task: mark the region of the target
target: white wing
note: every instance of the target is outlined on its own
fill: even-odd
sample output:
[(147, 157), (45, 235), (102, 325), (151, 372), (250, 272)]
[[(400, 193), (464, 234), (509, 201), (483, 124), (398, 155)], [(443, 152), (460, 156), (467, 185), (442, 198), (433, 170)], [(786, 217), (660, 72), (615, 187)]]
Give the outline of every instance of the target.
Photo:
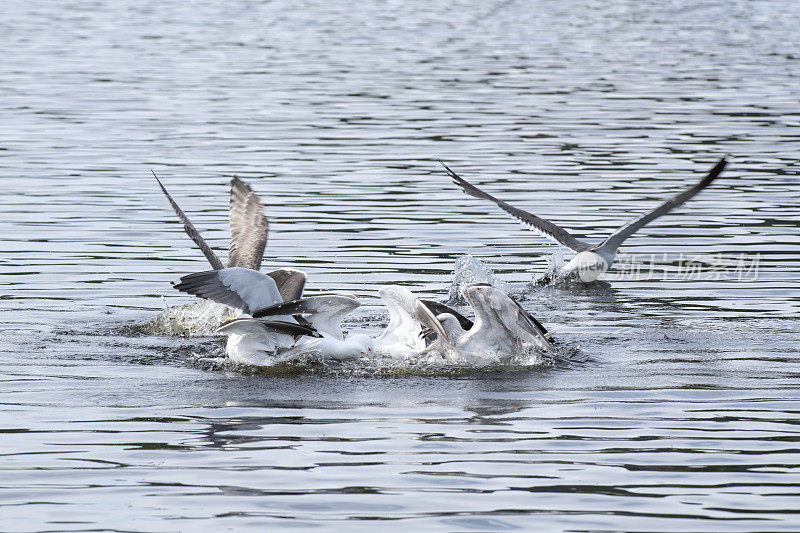
[(330, 334), (339, 339), (343, 338), (341, 323), (343, 317), (361, 305), (357, 300), (351, 296), (339, 295), (322, 295), (324, 296), (310, 297), (277, 304), (264, 309), (256, 310), (252, 313), (254, 317), (260, 317), (280, 315), (300, 315), (306, 318), (316, 330)]
[(242, 318), (228, 321), (218, 328), (217, 332), (228, 336), (226, 351), (229, 358), (234, 361), (246, 364), (264, 366), (276, 363), (281, 350), (294, 346), (299, 335), (315, 336), (316, 334), (307, 328), (294, 324), (284, 322), (270, 321), (248, 318)]
[(281, 297), (276, 284), (272, 277), (254, 270), (236, 267), (219, 270), (199, 272), (181, 277), (180, 282), (173, 284), (176, 289), (203, 298), (209, 299), (250, 314), (254, 311), (282, 302)]
[(511, 353), (518, 349), (519, 343), (525, 343), (532, 344), (545, 351), (554, 352), (554, 348), (546, 337), (546, 330), (519, 305), (502, 291), (487, 284), (475, 284), (467, 286), (463, 289), (463, 294), (466, 300), (475, 311), (476, 319), (474, 327), (467, 333), (468, 340), (484, 344), (487, 348), (502, 352)]
[[(389, 313), (389, 323), (386, 329), (375, 340), (374, 346), (387, 351), (396, 350), (424, 350), (426, 344), (423, 335), (423, 328), (430, 319), (424, 315), (431, 312), (406, 288), (394, 285), (382, 286), (379, 290), (379, 294)], [(431, 316), (438, 325), (437, 332), (446, 337), (446, 335), (437, 320)]]

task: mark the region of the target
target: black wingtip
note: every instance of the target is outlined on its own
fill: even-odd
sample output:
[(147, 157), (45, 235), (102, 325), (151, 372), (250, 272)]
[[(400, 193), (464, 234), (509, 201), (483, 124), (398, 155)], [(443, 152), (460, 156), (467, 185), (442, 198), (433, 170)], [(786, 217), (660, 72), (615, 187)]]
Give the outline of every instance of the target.
[(156, 180), (160, 187), (164, 192), (168, 194), (164, 186), (156, 174), (153, 169), (150, 169), (152, 174)]
[(727, 160), (726, 156), (723, 156), (717, 163), (713, 168), (710, 173), (715, 175), (715, 177), (717, 176), (723, 171), (727, 164)]
[(457, 185), (461, 188), (463, 192), (468, 193), (465, 187), (466, 181), (449, 168), (445, 163), (438, 159), (439, 162), (444, 168), (446, 172), (453, 181), (453, 183)]
[(718, 177), (722, 172), (725, 168), (727, 164), (727, 160), (725, 156), (723, 156), (708, 173), (701, 181), (701, 185), (708, 185)]

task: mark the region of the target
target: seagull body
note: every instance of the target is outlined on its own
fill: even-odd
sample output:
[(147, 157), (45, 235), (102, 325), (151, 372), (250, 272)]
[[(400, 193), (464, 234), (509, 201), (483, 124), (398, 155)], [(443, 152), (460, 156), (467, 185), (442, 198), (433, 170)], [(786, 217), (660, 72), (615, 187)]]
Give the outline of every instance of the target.
[(705, 177), (696, 184), (668, 200), (644, 215), (623, 226), (606, 239), (597, 245), (592, 245), (577, 239), (564, 229), (533, 214), (517, 208), (489, 194), (469, 183), (454, 172), (445, 164), (441, 163), (450, 177), (468, 195), (493, 202), (504, 211), (524, 224), (530, 229), (569, 248), (577, 253), (575, 257), (561, 269), (561, 276), (566, 277), (579, 276), (581, 280), (588, 282), (596, 280), (599, 275), (611, 267), (619, 247), (627, 238), (650, 222), (666, 214), (682, 205), (712, 183), (727, 165), (724, 157), (713, 167)]

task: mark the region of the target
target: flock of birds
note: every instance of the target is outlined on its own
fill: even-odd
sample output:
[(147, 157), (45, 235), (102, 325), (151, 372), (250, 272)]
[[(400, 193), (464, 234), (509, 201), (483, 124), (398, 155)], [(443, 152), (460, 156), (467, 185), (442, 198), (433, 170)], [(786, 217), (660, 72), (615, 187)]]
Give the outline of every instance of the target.
[[(523, 353), (539, 356), (555, 353), (554, 341), (549, 331), (502, 290), (485, 283), (475, 283), (461, 287), (461, 294), (474, 312), (474, 321), (442, 303), (418, 298), (406, 288), (395, 285), (381, 286), (378, 292), (389, 314), (389, 324), (375, 337), (362, 333), (345, 335), (341, 323), (344, 317), (361, 305), (353, 295), (331, 293), (309, 297), (302, 297), (307, 277), (300, 269), (284, 268), (265, 273), (260, 271), (268, 233), (268, 223), (261, 200), (251, 187), (235, 176), (231, 182), (229, 218), (231, 234), (227, 266), (221, 261), (157, 177), (153, 174), (188, 234), (205, 255), (212, 269), (183, 276), (173, 285), (177, 290), (228, 306), (232, 315), (216, 331), (227, 336), (226, 354), (234, 362), (249, 365), (268, 366), (316, 351), (326, 358), (341, 360), (356, 359), (377, 354), (394, 358), (406, 358), (423, 356), (472, 364), (494, 362)], [(468, 195), (489, 201), (533, 230), (577, 252), (576, 256), (560, 270), (559, 278), (593, 282), (599, 274), (609, 269), (622, 242), (646, 224), (684, 204), (713, 182), (725, 168), (724, 157), (696, 184), (666, 201), (648, 213), (625, 225), (596, 246), (580, 241), (562, 228), (535, 215), (514, 207), (467, 182), (443, 163), (444, 170)]]

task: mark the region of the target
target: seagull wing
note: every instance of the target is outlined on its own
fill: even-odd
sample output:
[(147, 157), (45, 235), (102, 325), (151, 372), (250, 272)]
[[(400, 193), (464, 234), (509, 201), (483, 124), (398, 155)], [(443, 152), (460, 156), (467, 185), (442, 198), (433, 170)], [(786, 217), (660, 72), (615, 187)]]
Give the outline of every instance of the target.
[[(226, 351), (232, 360), (260, 366), (273, 364), (279, 361), (275, 358), (284, 350), (295, 345), (300, 337), (319, 337), (316, 333), (311, 330), (300, 325), (277, 321), (270, 321), (248, 318), (241, 318), (228, 321), (223, 324), (217, 329), (218, 333), (230, 336), (237, 335), (238, 339), (233, 344), (229, 338)], [(312, 342), (305, 338), (306, 342)]]
[(489, 200), (494, 203), (504, 211), (524, 224), (530, 229), (563, 245), (577, 252), (591, 249), (590, 245), (575, 238), (564, 229), (552, 223), (526, 211), (516, 208), (472, 185), (452, 171), (447, 165), (440, 161), (445, 170), (455, 183), (461, 187), (465, 193), (476, 198)]
[(515, 346), (519, 341), (535, 345), (541, 349), (553, 353), (554, 348), (546, 336), (546, 330), (517, 303), (502, 291), (487, 284), (473, 284), (464, 288), (464, 295), (470, 305), (475, 309), (476, 317), (476, 328), (470, 331), (468, 335), (478, 337), (487, 345), (498, 344), (509, 347)]
[(316, 330), (332, 334), (341, 340), (343, 337), (341, 323), (343, 317), (360, 306), (360, 302), (353, 297), (341, 295), (323, 295), (279, 303), (272, 306), (254, 311), (253, 316), (257, 318), (261, 317), (279, 315), (299, 315), (307, 319)]
[(158, 184), (170, 203), (178, 217), (184, 225), (184, 229), (187, 234), (197, 245), (211, 264), (211, 267), (217, 270), (224, 268), (223, 263), (199, 233), (182, 210), (168, 192), (154, 172), (151, 170)]
[(241, 267), (259, 271), (267, 241), (268, 229), (268, 223), (260, 199), (250, 187), (235, 176), (231, 181), (231, 188), (229, 218), (231, 237), (228, 261), (228, 267)]
[[(423, 327), (426, 326), (434, 330), (446, 340), (447, 336), (441, 325), (424, 305), (406, 288), (394, 285), (381, 286), (378, 293), (389, 311), (389, 323), (386, 328), (375, 340), (375, 345), (390, 348), (399, 344), (414, 350), (423, 350), (426, 344), (423, 335)], [(433, 323), (429, 320), (433, 316)]]
[(266, 274), (274, 280), (283, 301), (287, 301), (301, 299), (307, 277), (304, 271), (290, 268), (280, 268)]
[(217, 302), (250, 314), (257, 309), (261, 309), (282, 301), (279, 291), (275, 282), (271, 277), (258, 271), (236, 267), (214, 271), (207, 271), (191, 274), (181, 277), (179, 283), (172, 283), (177, 290)]
[(232, 334), (230, 333), (249, 334), (256, 334), (271, 333), (295, 336), (306, 336), (318, 338), (321, 337), (319, 333), (310, 328), (300, 325), (282, 321), (276, 321), (264, 320), (253, 318), (237, 318), (224, 322), (216, 331), (219, 333)]
[(618, 247), (630, 236), (650, 222), (666, 214), (682, 205), (700, 192), (714, 181), (720, 174), (726, 166), (727, 161), (723, 157), (709, 172), (705, 177), (696, 184), (663, 203), (648, 213), (622, 227), (600, 244), (597, 249), (613, 254)]

